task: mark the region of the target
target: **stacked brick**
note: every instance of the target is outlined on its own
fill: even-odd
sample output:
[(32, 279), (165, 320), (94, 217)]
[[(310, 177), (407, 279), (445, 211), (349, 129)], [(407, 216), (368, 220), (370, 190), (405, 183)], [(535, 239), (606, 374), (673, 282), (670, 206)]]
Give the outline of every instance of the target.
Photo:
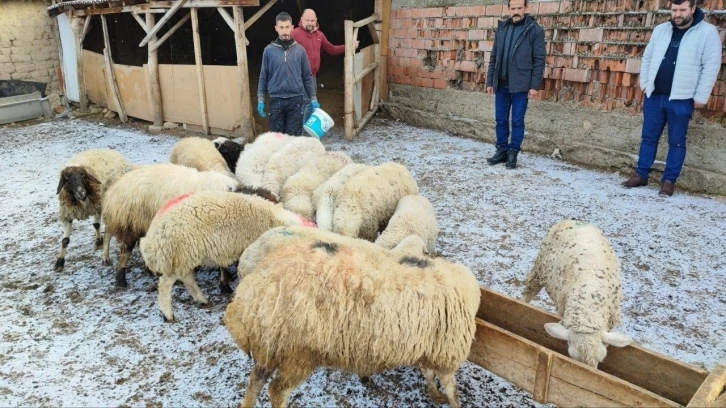
[(48, 83), (47, 93), (59, 90), (57, 70), (60, 65), (55, 20), (48, 17), (46, 10), (47, 4), (42, 1), (34, 1), (0, 0), (0, 80), (23, 80)]
[[(640, 110), (643, 96), (639, 86), (640, 61), (654, 26), (669, 19), (668, 2), (656, 0), (564, 0), (531, 2), (526, 11), (536, 18), (545, 30), (547, 52), (544, 84), (538, 98), (544, 100), (575, 103), (582, 106), (608, 110), (619, 110), (634, 113)], [(451, 88), (483, 92), (486, 82), (486, 74), (498, 20), (505, 17), (508, 11), (505, 4), (496, 5), (425, 8), (412, 8), (392, 10), (390, 25), (388, 69), (389, 82), (441, 89)], [(718, 119), (723, 122), (726, 117), (726, 57), (724, 57), (717, 84), (706, 108), (700, 111), (700, 115)], [(715, 10), (724, 10), (724, 0), (706, 0), (702, 6), (707, 13), (706, 20), (718, 27), (723, 41), (726, 36), (726, 14)]]

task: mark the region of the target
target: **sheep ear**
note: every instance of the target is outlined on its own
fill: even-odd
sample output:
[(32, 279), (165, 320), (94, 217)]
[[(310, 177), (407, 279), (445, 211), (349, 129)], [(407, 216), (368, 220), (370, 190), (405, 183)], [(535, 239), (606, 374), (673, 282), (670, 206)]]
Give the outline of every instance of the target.
[(565, 328), (562, 324), (558, 323), (546, 323), (544, 326), (548, 334), (553, 337), (562, 340), (568, 341), (570, 336), (569, 329)]
[(602, 337), (602, 341), (607, 344), (617, 347), (624, 347), (632, 343), (633, 341), (631, 338), (623, 334), (615, 332), (603, 332)]
[(86, 172), (86, 178), (90, 181), (99, 184), (101, 184), (101, 182), (96, 178), (88, 172)]
[(61, 174), (56, 194), (59, 194), (62, 189), (66, 184), (66, 180), (63, 174)]

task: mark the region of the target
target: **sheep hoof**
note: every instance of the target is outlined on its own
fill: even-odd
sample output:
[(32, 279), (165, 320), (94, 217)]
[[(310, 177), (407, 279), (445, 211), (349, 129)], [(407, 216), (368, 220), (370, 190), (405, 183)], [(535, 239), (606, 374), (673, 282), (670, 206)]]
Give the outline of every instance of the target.
[(127, 280), (126, 279), (126, 275), (125, 271), (121, 270), (123, 271), (118, 271), (115, 278), (116, 286), (119, 287), (124, 288), (128, 286)]
[(102, 259), (102, 265), (105, 266), (111, 266), (111, 263), (110, 259)]
[(156, 276), (156, 275), (149, 267), (145, 265), (144, 269), (146, 273), (150, 276)]
[(57, 258), (54, 268), (54, 271), (57, 272), (62, 272), (64, 268), (65, 260), (65, 258)]
[(102, 249), (103, 245), (103, 239), (96, 239), (95, 246), (95, 250), (99, 250)]
[(176, 321), (174, 317), (172, 315), (171, 319), (168, 319), (162, 312), (162, 316), (163, 318), (165, 323), (176, 323)]
[(372, 387), (375, 385), (371, 379), (370, 376), (360, 376), (360, 380), (361, 384), (367, 387)]
[(224, 294), (229, 294), (233, 293), (233, 292), (229, 284), (227, 283), (220, 282), (219, 287), (221, 293)]
[(437, 404), (446, 404), (449, 402), (448, 401), (447, 397), (438, 391), (434, 392), (430, 390), (429, 395), (432, 401)]

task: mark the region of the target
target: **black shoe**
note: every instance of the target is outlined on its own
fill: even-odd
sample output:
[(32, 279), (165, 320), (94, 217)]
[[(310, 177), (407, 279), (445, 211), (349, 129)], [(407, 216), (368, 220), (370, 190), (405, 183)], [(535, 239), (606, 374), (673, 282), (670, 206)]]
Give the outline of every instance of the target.
[(518, 151), (511, 149), (507, 151), (506, 164), (506, 168), (511, 169), (515, 169), (517, 165), (517, 159)]
[(494, 165), (507, 162), (507, 149), (505, 148), (497, 148), (495, 154), (491, 157), (487, 159), (488, 164), (493, 165)]

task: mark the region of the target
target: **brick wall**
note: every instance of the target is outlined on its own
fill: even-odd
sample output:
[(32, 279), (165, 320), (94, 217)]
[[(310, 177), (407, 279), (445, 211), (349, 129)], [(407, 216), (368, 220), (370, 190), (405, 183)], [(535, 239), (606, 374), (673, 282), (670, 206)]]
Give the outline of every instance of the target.
[(48, 83), (47, 93), (59, 90), (57, 73), (57, 69), (60, 65), (56, 31), (56, 22), (47, 16), (46, 7), (49, 5), (42, 1), (0, 0), (0, 80), (27, 80)]
[[(639, 87), (640, 58), (655, 25), (669, 20), (669, 2), (656, 0), (564, 0), (560, 1), (529, 1), (527, 12), (535, 17), (545, 30), (547, 53), (543, 87), (538, 99), (569, 103), (610, 111), (616, 110), (634, 113), (639, 111), (643, 97)], [(442, 89), (450, 88), (482, 92), (485, 88), (486, 72), (498, 20), (508, 13), (505, 0), (486, 5), (414, 8), (398, 8), (391, 11), (389, 38), (388, 78), (390, 83)], [(724, 57), (718, 80), (706, 108), (699, 111), (699, 115), (726, 124), (726, 57)], [(705, 0), (702, 6), (707, 13), (706, 20), (718, 27), (723, 41), (726, 36), (726, 15), (708, 11), (724, 9), (724, 0)]]

